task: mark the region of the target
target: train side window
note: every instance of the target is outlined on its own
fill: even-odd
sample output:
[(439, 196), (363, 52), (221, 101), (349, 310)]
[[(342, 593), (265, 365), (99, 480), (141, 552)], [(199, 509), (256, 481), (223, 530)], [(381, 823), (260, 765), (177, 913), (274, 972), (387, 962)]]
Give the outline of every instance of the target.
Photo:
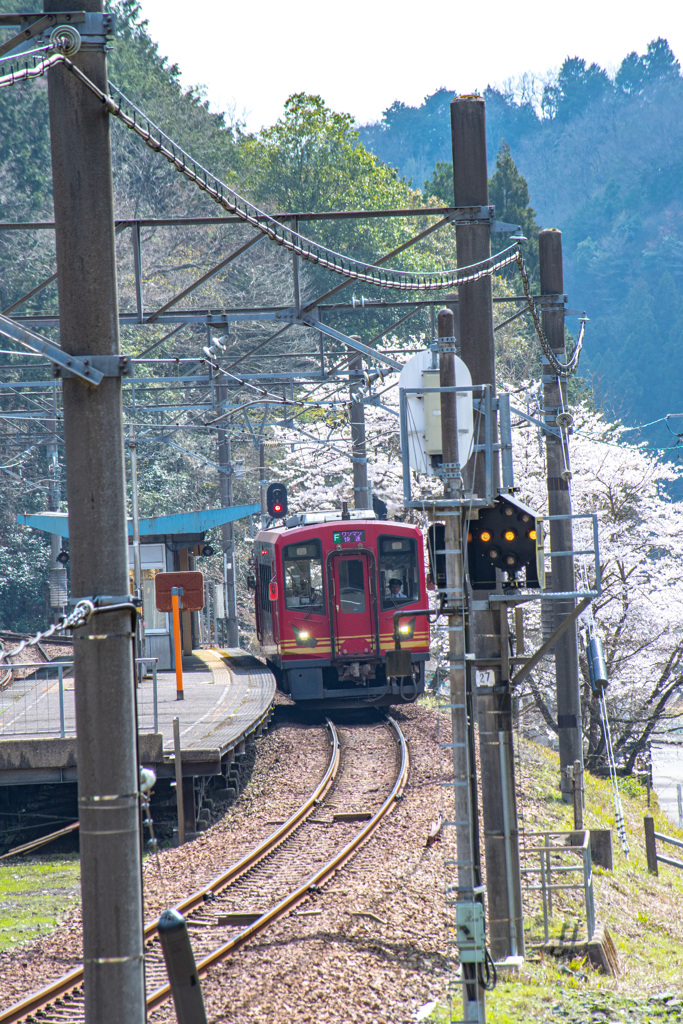
[(290, 610), (298, 610), (322, 614), (324, 610), (322, 555), (321, 545), (317, 539), (283, 547), (283, 571), (285, 607)]
[(380, 536), (378, 540), (378, 560), (381, 606), (383, 610), (401, 607), (402, 605), (420, 600), (420, 580), (417, 557), (417, 543), (414, 538), (394, 536)]

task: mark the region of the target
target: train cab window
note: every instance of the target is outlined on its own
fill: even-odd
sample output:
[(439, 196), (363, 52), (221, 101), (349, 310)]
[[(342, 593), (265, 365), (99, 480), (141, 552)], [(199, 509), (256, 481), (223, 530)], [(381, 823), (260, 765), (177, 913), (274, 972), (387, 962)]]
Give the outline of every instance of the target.
[(382, 610), (397, 608), (407, 603), (415, 602), (420, 599), (420, 589), (417, 556), (417, 543), (414, 538), (393, 536), (380, 536), (378, 543), (380, 592)]
[(285, 607), (291, 610), (302, 610), (322, 614), (324, 610), (322, 559), (321, 545), (318, 540), (284, 546), (283, 556)]
[(340, 598), (340, 612), (345, 613), (357, 613), (364, 612), (366, 607), (365, 588), (363, 561), (357, 558), (344, 558), (339, 559), (338, 566)]

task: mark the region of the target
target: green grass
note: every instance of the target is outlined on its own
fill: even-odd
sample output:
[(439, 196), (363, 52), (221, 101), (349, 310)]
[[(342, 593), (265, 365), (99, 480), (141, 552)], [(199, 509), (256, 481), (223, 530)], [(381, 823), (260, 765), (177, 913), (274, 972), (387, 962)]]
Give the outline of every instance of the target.
[(77, 853), (69, 856), (39, 859), (26, 859), (12, 863), (0, 862), (0, 951), (14, 948), (56, 928), (70, 909), (78, 904), (80, 897), (80, 865)]
[[(643, 817), (648, 811), (645, 789), (634, 779), (620, 780), (626, 834), (631, 853), (626, 857), (618, 840), (610, 782), (587, 775), (585, 827), (613, 829), (614, 872), (594, 867), (595, 917), (607, 927), (617, 950), (621, 974), (615, 980), (596, 971), (582, 959), (562, 961), (527, 948), (527, 959), (518, 975), (500, 980), (494, 991), (486, 994), (487, 1024), (517, 1024), (528, 1021), (541, 1024), (559, 1021), (569, 1024), (643, 1024), (683, 1021), (683, 871), (661, 864), (659, 877), (648, 875), (643, 836)], [(519, 825), (529, 831), (573, 829), (573, 811), (558, 797), (559, 764), (556, 754), (540, 746), (521, 740), (517, 783), (521, 798), (519, 804)], [(660, 812), (653, 794), (651, 811), (657, 831), (682, 839), (683, 833)], [(430, 1019), (441, 1023), (448, 1020), (448, 1012), (439, 1007)], [(677, 857), (675, 848), (659, 846), (661, 851)], [(461, 1007), (456, 1006), (454, 1019), (459, 1019)]]

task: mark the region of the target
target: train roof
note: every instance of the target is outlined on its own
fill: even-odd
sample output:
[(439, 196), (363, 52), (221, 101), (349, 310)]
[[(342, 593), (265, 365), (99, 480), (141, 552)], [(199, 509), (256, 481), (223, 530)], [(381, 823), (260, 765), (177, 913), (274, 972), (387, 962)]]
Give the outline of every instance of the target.
[[(418, 526), (394, 520), (379, 520), (372, 511), (364, 510), (355, 510), (349, 513), (349, 518), (342, 519), (340, 512), (299, 513), (289, 517), (283, 526), (271, 526), (258, 532), (253, 541), (276, 544), (280, 540), (285, 540), (289, 534), (293, 535), (310, 530), (315, 534), (315, 527), (328, 526), (335, 526), (339, 528), (353, 529), (352, 524), (366, 523), (370, 526), (391, 531), (421, 532)], [(300, 520), (305, 517), (305, 521)]]
[(352, 510), (347, 513), (347, 516), (343, 517), (339, 509), (336, 510), (295, 513), (286, 520), (285, 527), (288, 528), (332, 522), (341, 522), (351, 520), (363, 520), (365, 521), (377, 519), (375, 512), (368, 509)]

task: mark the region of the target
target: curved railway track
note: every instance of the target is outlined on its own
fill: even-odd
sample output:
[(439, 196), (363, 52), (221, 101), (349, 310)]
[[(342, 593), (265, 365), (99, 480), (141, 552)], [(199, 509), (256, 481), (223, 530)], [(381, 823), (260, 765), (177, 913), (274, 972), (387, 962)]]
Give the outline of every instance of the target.
[[(394, 759), (393, 782), (384, 786), (385, 798), (374, 797), (374, 807), (338, 814), (324, 802), (333, 794), (348, 798), (364, 780), (375, 781), (380, 743), (370, 747), (370, 772), (354, 752), (353, 744), (340, 775), (341, 755), (337, 729), (328, 718), (332, 752), (326, 772), (311, 796), (276, 831), (221, 875), (175, 907), (186, 917), (200, 976), (318, 891), (372, 835), (385, 815), (401, 796), (407, 782), (408, 758), (406, 742), (397, 724), (389, 716), (376, 727), (387, 737), (386, 723), (390, 728), (391, 745), (399, 754), (388, 757), (386, 749), (379, 755), (386, 767), (390, 759)], [(0, 1014), (0, 1024), (72, 1022), (83, 1021), (83, 973), (80, 967)], [(152, 1013), (171, 998), (155, 920), (145, 927), (145, 960), (148, 1011)], [(313, 812), (328, 813), (327, 819), (313, 818)], [(373, 794), (382, 786), (370, 787)]]

